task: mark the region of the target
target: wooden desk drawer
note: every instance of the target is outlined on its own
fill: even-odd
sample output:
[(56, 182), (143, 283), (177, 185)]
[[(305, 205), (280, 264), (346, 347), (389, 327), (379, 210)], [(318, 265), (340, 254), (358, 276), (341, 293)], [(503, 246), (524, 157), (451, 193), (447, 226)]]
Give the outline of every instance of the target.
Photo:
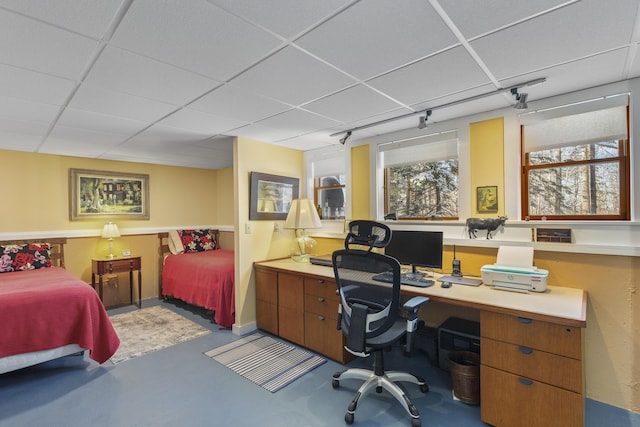
[(123, 272), (128, 272), (132, 270), (140, 270), (141, 260), (139, 256), (134, 258), (119, 259), (109, 260), (100, 260), (98, 261), (94, 260), (94, 272), (100, 275)]
[(523, 426), (532, 427), (583, 427), (584, 411), (583, 399), (580, 394), (498, 370), (482, 365), (481, 370), (481, 417), (484, 422), (499, 427)]
[(305, 315), (305, 347), (324, 355), (332, 359), (343, 363), (350, 358), (345, 354), (343, 336), (342, 331), (338, 330), (336, 326), (336, 319), (334, 319), (307, 312)]
[(335, 280), (317, 279), (318, 278), (304, 277), (304, 283), (305, 293), (327, 298), (333, 298), (338, 301), (336, 293), (337, 287)]
[(581, 361), (575, 359), (549, 353), (488, 338), (481, 338), (481, 352), (482, 364), (486, 365), (518, 375), (570, 390), (582, 394), (582, 366)]
[(305, 302), (305, 312), (308, 312), (323, 316), (332, 319), (337, 320), (338, 310), (338, 300), (335, 296), (327, 298), (327, 297), (310, 294), (305, 294), (304, 298)]
[(481, 336), (528, 347), (582, 360), (582, 332), (581, 328), (570, 327), (546, 322), (502, 314), (482, 311), (480, 315), (481, 322)]

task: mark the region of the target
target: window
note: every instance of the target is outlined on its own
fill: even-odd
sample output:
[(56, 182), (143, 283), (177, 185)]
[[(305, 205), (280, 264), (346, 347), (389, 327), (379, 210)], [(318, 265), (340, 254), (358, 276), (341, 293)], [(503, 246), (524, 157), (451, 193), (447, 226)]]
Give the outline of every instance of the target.
[(457, 135), (456, 130), (380, 145), (379, 149), (384, 171), (384, 213), (395, 214), (398, 219), (458, 219), (458, 180)]
[(612, 220), (628, 220), (630, 215), (629, 178), (629, 156), (627, 95), (596, 101), (591, 107), (604, 105), (610, 107), (575, 114), (565, 115), (522, 125), (523, 167), (522, 182), (523, 186), (522, 217), (531, 219)]
[(336, 151), (335, 149), (323, 150), (315, 150), (309, 153), (309, 163), (312, 173), (314, 201), (317, 207), (322, 219), (344, 219), (346, 216), (346, 185), (345, 162), (345, 153), (342, 146)]

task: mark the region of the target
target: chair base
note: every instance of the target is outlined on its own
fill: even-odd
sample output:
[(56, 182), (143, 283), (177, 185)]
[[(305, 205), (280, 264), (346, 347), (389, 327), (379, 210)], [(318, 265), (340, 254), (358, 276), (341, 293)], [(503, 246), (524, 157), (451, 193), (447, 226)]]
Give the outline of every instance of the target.
[(411, 417), (411, 423), (412, 427), (421, 427), (420, 415), (418, 411), (404, 392), (395, 382), (408, 382), (418, 385), (423, 393), (428, 392), (429, 388), (424, 379), (410, 373), (394, 371), (385, 372), (381, 374), (377, 374), (373, 371), (359, 368), (353, 368), (347, 370), (335, 373), (332, 378), (332, 386), (338, 389), (340, 380), (353, 379), (364, 380), (353, 399), (349, 405), (345, 417), (345, 421), (349, 424), (353, 423), (354, 417), (358, 402), (368, 394), (375, 388), (377, 393), (381, 393), (383, 389), (390, 393), (405, 409)]

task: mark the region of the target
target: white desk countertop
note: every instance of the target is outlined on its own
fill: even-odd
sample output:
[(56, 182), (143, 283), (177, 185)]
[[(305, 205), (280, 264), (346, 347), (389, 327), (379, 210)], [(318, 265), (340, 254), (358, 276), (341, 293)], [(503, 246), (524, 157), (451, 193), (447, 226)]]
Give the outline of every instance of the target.
[[(585, 290), (575, 288), (548, 286), (546, 291), (542, 293), (533, 292), (525, 293), (497, 290), (485, 285), (471, 286), (454, 284), (449, 288), (442, 288), (437, 280), (438, 274), (435, 274), (436, 284), (427, 288), (419, 288), (405, 285), (401, 286), (404, 292), (411, 295), (423, 295), (444, 303), (469, 306), (474, 308), (508, 312), (525, 317), (529, 315), (548, 316), (568, 325), (580, 327), (586, 327), (586, 305), (587, 295)], [(307, 263), (301, 263), (288, 258), (277, 260), (258, 262), (257, 265), (275, 269), (334, 279), (333, 268)]]

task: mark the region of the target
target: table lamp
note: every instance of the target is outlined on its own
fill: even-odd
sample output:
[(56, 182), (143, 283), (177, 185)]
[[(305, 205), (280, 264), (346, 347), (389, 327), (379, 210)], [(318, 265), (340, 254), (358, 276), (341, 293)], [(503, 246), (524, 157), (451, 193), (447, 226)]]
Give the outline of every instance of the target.
[(296, 239), (291, 248), (290, 252), (291, 258), (298, 262), (309, 262), (309, 256), (314, 254), (316, 244), (315, 240), (306, 235), (306, 229), (321, 228), (322, 224), (313, 201), (309, 199), (294, 199), (285, 221), (284, 228), (295, 229)]
[(113, 259), (114, 257), (112, 249), (112, 243), (114, 238), (120, 237), (120, 233), (116, 224), (112, 222), (109, 222), (104, 225), (101, 236), (105, 238), (109, 239), (109, 259)]

